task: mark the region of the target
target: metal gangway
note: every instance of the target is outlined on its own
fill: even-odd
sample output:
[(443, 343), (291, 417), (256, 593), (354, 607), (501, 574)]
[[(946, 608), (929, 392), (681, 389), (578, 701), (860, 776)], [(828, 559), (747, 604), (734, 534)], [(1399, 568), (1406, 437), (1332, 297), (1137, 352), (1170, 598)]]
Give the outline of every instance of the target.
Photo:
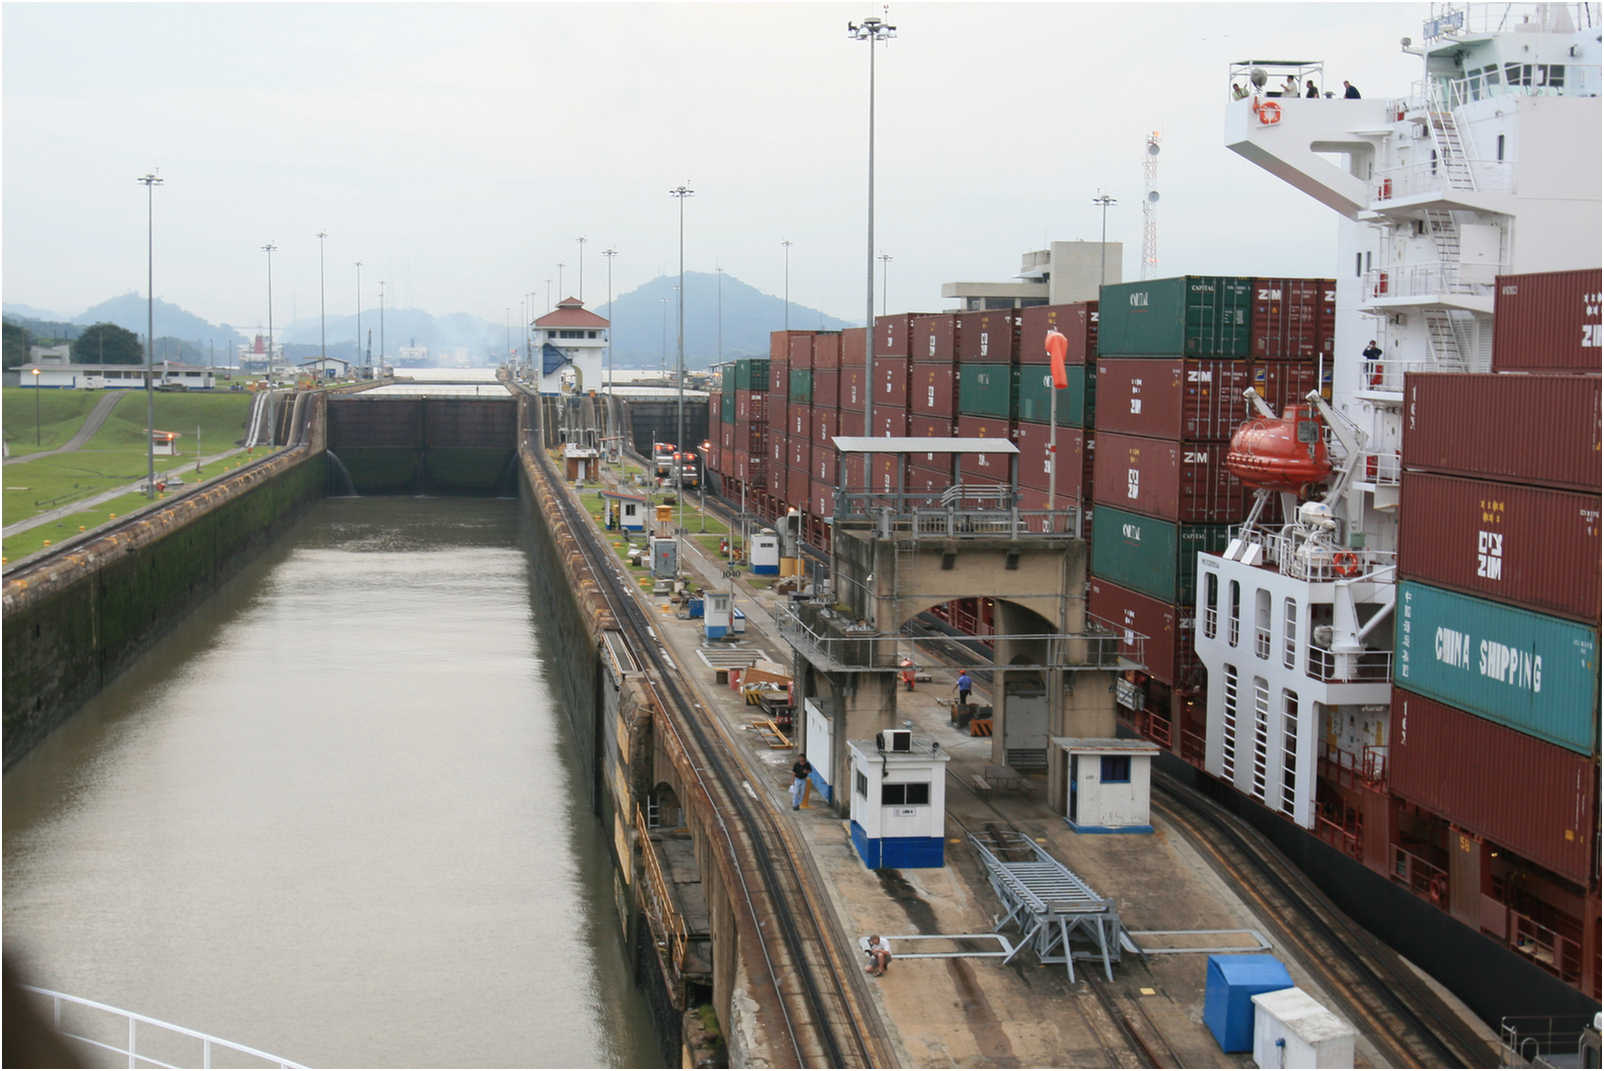
[(1003, 963), (1030, 946), (1042, 964), (1064, 963), (1069, 980), (1075, 982), (1074, 959), (1101, 962), (1106, 978), (1112, 983), (1112, 964), (1120, 959), (1123, 928), (1113, 901), (1100, 897), (1090, 886), (1026, 835), (1015, 831), (989, 831), (983, 834), (970, 833), (969, 839), (984, 864), (990, 884), (1008, 911), (993, 927), (998, 934), (1011, 923), (1017, 923), (1023, 935)]

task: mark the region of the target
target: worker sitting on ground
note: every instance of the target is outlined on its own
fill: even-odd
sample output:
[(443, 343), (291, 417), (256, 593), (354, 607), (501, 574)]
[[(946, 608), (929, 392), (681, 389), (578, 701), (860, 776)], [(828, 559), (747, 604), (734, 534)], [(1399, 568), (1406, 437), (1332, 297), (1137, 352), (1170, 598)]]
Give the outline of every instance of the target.
[(865, 968), (865, 972), (875, 976), (879, 976), (884, 974), (892, 957), (888, 940), (878, 935), (871, 935), (865, 950), (870, 962)]

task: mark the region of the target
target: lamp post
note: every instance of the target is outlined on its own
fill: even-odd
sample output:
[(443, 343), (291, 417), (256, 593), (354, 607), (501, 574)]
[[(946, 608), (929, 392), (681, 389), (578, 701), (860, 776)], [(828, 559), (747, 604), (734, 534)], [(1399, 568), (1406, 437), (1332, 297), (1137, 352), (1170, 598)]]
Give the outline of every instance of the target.
[(784, 330), (789, 331), (789, 249), (793, 243), (789, 240), (782, 240), (781, 244), (784, 249), (785, 276), (784, 274)]
[[(684, 266), (683, 249), (684, 227), (684, 200), (695, 193), (686, 182), (668, 191), (678, 202), (679, 232), (679, 273), (677, 323), (677, 417), (676, 450), (688, 454), (684, 434)], [(678, 485), (676, 489), (676, 502), (678, 514), (677, 535), (680, 545), (677, 551), (677, 560), (683, 567), (683, 511), (684, 491), (682, 458), (679, 466)]]
[(505, 308), (505, 342), (506, 352), (510, 354), (513, 351), (510, 343), (510, 307)]
[[(875, 42), (896, 37), (896, 27), (871, 16), (860, 24), (848, 23), (849, 38), (869, 41), (869, 106), (866, 289), (866, 331), (868, 343), (865, 348), (865, 364), (864, 381), (866, 385), (873, 384), (873, 316), (874, 208)], [(865, 434), (873, 434), (873, 391), (868, 389), (865, 393)], [(871, 465), (865, 466), (865, 491), (872, 490)]]
[(269, 378), (270, 383), (273, 368), (274, 340), (272, 309), (271, 258), (273, 252), (277, 251), (277, 246), (270, 242), (260, 248), (267, 254), (268, 340), (267, 359)]
[(722, 364), (722, 269), (719, 265), (715, 268), (716, 280), (716, 312), (717, 323), (716, 364)]
[(153, 187), (164, 183), (153, 171), (135, 180), (147, 186), (147, 331), (145, 351), (146, 363), (145, 387), (147, 402), (147, 479), (146, 492), (149, 499), (155, 496), (153, 435), (154, 431), (153, 372)]
[[(356, 329), (355, 356), (358, 366), (362, 366), (362, 353), (360, 316), (361, 312), (360, 279), (362, 261), (355, 261), (356, 275)], [(370, 368), (368, 373), (372, 378), (372, 372)]]
[(384, 316), (385, 308), (385, 280), (379, 280), (380, 314), (380, 350), (376, 368), (382, 370), (384, 365), (385, 351)]
[(583, 251), (587, 238), (582, 235), (576, 239), (579, 246), (578, 281), (578, 300), (583, 301)]
[(607, 432), (610, 437), (614, 433), (611, 426), (613, 402), (613, 362), (612, 288), (611, 271), (613, 259), (619, 251), (610, 247), (602, 252), (607, 259), (607, 285), (608, 291), (607, 314), (608, 323), (607, 350), (607, 385), (609, 426)]
[[(882, 264), (882, 316), (887, 315), (888, 264), (893, 258), (889, 254), (882, 252), (878, 258)], [(872, 325), (869, 335), (873, 337)]]
[(666, 317), (668, 298), (660, 298), (661, 314), (660, 341), (660, 374), (666, 380)]
[(327, 234), (324, 230), (317, 233), (320, 244), (320, 355), (325, 364), (327, 360), (326, 347), (326, 317), (324, 283), (324, 244)]
[(41, 445), (40, 419), (39, 377), (42, 370), (36, 367), (31, 370), (34, 378), (33, 386), (35, 391), (36, 413), (36, 448)]
[(1100, 272), (1099, 287), (1106, 285), (1106, 227), (1107, 211), (1109, 206), (1117, 203), (1117, 199), (1104, 193), (1100, 188), (1098, 196), (1092, 198), (1092, 203), (1102, 207), (1102, 232), (1100, 248)]
[(562, 290), (562, 273), (565, 266), (562, 262), (557, 263), (558, 277), (557, 298), (560, 303), (563, 299)]

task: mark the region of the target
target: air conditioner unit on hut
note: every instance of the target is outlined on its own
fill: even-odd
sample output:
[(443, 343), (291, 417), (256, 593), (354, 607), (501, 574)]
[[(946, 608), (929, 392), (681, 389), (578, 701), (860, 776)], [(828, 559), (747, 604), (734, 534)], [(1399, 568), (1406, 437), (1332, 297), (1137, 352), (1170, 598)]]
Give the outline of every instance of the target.
[(901, 752), (906, 753), (911, 751), (911, 731), (907, 729), (890, 729), (880, 731), (877, 735), (877, 747), (882, 752)]

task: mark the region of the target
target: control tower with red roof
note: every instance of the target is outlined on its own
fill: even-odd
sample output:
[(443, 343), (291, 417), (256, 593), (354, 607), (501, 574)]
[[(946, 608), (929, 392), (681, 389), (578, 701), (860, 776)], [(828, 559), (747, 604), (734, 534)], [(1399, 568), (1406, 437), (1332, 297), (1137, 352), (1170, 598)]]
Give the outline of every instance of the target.
[(555, 310), (535, 320), (533, 324), (534, 364), (539, 373), (540, 392), (544, 394), (573, 393), (600, 389), (603, 382), (603, 361), (608, 343), (609, 321), (585, 309), (581, 300), (570, 297), (559, 302)]

